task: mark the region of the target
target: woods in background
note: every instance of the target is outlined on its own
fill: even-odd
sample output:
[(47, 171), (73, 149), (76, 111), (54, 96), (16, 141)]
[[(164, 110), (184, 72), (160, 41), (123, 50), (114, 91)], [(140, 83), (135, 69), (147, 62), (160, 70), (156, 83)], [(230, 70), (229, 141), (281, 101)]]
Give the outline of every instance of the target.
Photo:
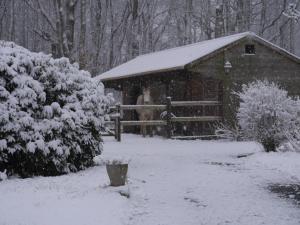
[(98, 74), (135, 57), (142, 54), (222, 36), (250, 30), (272, 42), (277, 44), (289, 51), (299, 53), (300, 49), (296, 49), (296, 39), (300, 26), (294, 18), (286, 15), (286, 11), (292, 2), (297, 10), (300, 6), (300, 0), (0, 0), (0, 39), (13, 41), (31, 50), (50, 53), (55, 57), (67, 57), (74, 61), (78, 62), (81, 68), (88, 70), (94, 75)]

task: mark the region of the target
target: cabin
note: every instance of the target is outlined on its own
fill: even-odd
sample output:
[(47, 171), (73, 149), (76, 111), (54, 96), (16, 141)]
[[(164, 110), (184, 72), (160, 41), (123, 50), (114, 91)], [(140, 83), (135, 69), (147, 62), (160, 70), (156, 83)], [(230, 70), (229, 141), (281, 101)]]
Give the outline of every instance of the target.
[[(136, 104), (137, 98), (141, 93), (142, 87), (146, 86), (151, 89), (151, 95), (155, 104), (161, 104), (165, 102), (167, 95), (171, 97), (173, 101), (221, 101), (221, 107), (207, 106), (195, 107), (176, 109), (175, 115), (196, 116), (214, 115), (222, 117), (224, 121), (234, 121), (235, 117), (235, 111), (238, 101), (233, 97), (232, 92), (240, 89), (242, 85), (247, 83), (256, 79), (268, 79), (276, 82), (288, 90), (289, 94), (294, 95), (300, 95), (300, 58), (258, 36), (251, 32), (246, 32), (233, 35), (205, 41), (180, 47), (165, 50), (139, 56), (102, 74), (98, 75), (95, 79), (101, 80), (104, 84), (106, 88), (113, 89), (120, 92), (122, 104), (131, 105)], [(183, 134), (188, 131), (190, 133), (186, 135), (203, 134), (208, 134), (213, 132), (213, 123), (216, 121), (207, 121), (203, 122), (191, 122), (184, 125), (179, 125), (175, 128), (179, 134)], [(127, 120), (137, 120), (137, 116), (135, 112), (126, 112), (124, 116)], [(137, 131), (128, 129), (132, 132)], [(155, 116), (159, 117), (159, 113)]]

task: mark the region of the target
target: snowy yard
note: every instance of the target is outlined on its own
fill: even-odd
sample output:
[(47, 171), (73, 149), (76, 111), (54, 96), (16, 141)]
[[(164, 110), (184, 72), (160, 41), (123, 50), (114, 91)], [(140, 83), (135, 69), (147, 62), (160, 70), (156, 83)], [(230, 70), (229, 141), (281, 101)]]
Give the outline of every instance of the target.
[[(109, 182), (104, 165), (98, 166), (79, 173), (66, 176), (28, 179), (11, 179), (0, 183), (0, 225), (116, 225), (120, 224), (145, 225), (198, 225), (202, 224), (213, 225), (233, 224), (238, 225), (293, 225), (300, 224), (300, 208), (290, 200), (283, 199), (268, 190), (269, 185), (275, 183), (287, 184), (300, 182), (300, 155), (295, 153), (276, 153), (268, 154), (260, 152), (260, 147), (254, 143), (240, 143), (197, 141), (174, 141), (157, 138), (146, 139), (131, 135), (124, 135), (122, 144), (106, 138), (103, 157), (122, 156), (131, 158), (129, 169), (129, 181), (127, 186), (120, 188), (108, 187)], [(130, 193), (130, 198), (123, 197), (119, 192), (126, 192)], [(237, 155), (255, 153), (247, 157), (238, 158)]]

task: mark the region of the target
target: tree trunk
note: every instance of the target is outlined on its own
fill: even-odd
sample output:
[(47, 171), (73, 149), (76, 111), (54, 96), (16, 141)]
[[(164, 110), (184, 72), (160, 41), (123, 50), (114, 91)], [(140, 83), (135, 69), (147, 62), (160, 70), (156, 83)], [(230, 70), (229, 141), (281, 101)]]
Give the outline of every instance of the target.
[(237, 29), (238, 32), (242, 32), (243, 30), (243, 9), (244, 7), (243, 0), (237, 0), (237, 13), (236, 17)]
[(85, 47), (86, 28), (86, 0), (81, 0), (80, 9), (80, 31), (79, 50), (79, 61), (80, 69), (84, 69), (86, 66), (86, 61), (87, 53)]
[(75, 14), (75, 10), (78, 0), (70, 0), (66, 1), (66, 11), (65, 9), (66, 14), (66, 18), (65, 27), (63, 35), (64, 43), (64, 56), (71, 58), (72, 58), (72, 53), (74, 46), (74, 38)]
[(250, 30), (251, 22), (251, 0), (244, 0), (244, 13), (242, 14), (246, 15), (244, 17), (244, 31), (248, 31)]
[(188, 44), (192, 43), (192, 20), (193, 4), (193, 0), (186, 0), (185, 11), (185, 33), (184, 44)]
[(11, 21), (10, 19), (9, 35), (9, 40), (11, 41), (15, 41), (15, 0), (11, 0), (10, 17)]
[(52, 52), (53, 52), (55, 57), (58, 58), (64, 56), (64, 26), (64, 8), (62, 4), (61, 0), (57, 0), (55, 1), (56, 15), (56, 42), (54, 43), (52, 43)]
[(261, 5), (260, 20), (260, 28), (259, 33), (262, 37), (264, 33), (264, 29), (266, 22), (266, 11), (267, 9), (266, 0), (261, 0), (262, 6)]
[(109, 47), (110, 45), (109, 50), (109, 59), (108, 63), (109, 69), (113, 67), (114, 59), (114, 33), (115, 35), (114, 28), (114, 16), (113, 9), (112, 0), (109, 0), (110, 17), (110, 23), (111, 21), (110, 28), (110, 34)]
[(132, 20), (131, 39), (131, 57), (133, 58), (139, 55), (139, 41), (140, 37), (139, 22), (138, 14), (139, 4), (138, 0), (131, 0), (131, 11)]
[(216, 15), (215, 34), (215, 38), (222, 37), (224, 34), (224, 24), (223, 9), (223, 5), (218, 5), (216, 8)]

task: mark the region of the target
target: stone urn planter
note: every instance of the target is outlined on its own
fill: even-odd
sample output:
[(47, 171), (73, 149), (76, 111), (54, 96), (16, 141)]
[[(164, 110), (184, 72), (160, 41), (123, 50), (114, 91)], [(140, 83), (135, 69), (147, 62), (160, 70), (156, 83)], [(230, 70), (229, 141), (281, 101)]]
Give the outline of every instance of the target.
[(110, 185), (116, 187), (125, 185), (127, 176), (128, 166), (128, 162), (121, 161), (117, 160), (113, 160), (111, 161), (107, 161), (106, 164), (106, 168), (110, 181)]

